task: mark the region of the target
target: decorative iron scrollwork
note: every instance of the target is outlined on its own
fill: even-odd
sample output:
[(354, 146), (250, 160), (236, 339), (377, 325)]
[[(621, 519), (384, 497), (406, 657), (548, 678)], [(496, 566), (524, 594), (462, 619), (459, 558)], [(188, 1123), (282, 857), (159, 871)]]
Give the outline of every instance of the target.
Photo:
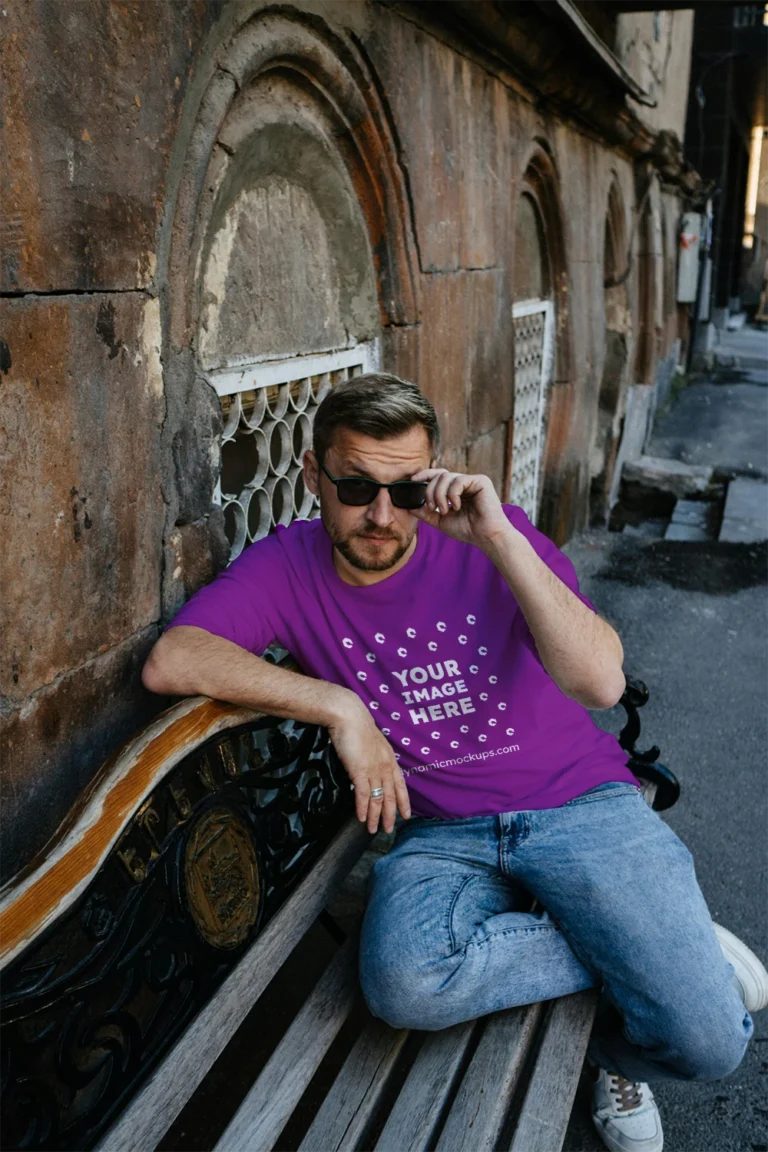
[(627, 720), (619, 735), (619, 742), (622, 748), (631, 755), (627, 765), (638, 778), (649, 781), (656, 785), (656, 791), (652, 806), (657, 811), (663, 811), (673, 806), (680, 797), (680, 784), (674, 773), (664, 765), (657, 761), (661, 750), (655, 745), (643, 753), (636, 748), (636, 742), (640, 734), (640, 722), (638, 710), (646, 704), (649, 698), (649, 691), (644, 682), (625, 676), (626, 687), (620, 701), (626, 712)]
[(2, 1147), (9, 1149), (83, 1149), (93, 1146), (140, 1084), (207, 1001), (261, 929), (274, 914), (351, 812), (350, 791), (325, 729), (267, 718), (217, 736), (182, 760), (142, 805), (80, 900), (4, 970), (1, 999)]

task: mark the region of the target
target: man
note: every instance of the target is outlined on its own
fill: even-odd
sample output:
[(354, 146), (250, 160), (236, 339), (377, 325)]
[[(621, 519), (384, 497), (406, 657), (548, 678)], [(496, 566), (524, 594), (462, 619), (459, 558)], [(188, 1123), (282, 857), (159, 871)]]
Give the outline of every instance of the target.
[[(580, 592), (571, 562), (516, 507), (502, 505), (488, 478), (435, 468), (439, 433), (434, 409), (415, 386), (386, 375), (366, 375), (339, 385), (319, 407), (304, 468), (306, 485), (320, 497), (321, 520), (298, 523), (250, 547), (219, 579), (193, 597), (155, 647), (144, 670), (144, 684), (157, 693), (206, 695), (327, 727), (354, 789), (357, 816), (373, 832), (402, 820), (394, 848), (374, 869), (361, 942), (360, 973), (364, 993), (373, 1013), (399, 1027), (437, 1029), (490, 1012), (602, 985), (602, 1008), (589, 1051), (595, 1078), (595, 1122), (607, 1147), (625, 1152), (659, 1152), (663, 1133), (647, 1077), (718, 1078), (738, 1066), (753, 1028), (745, 1004), (754, 1010), (768, 1002), (768, 972), (740, 941), (712, 925), (686, 848), (643, 800), (617, 740), (597, 729), (586, 709), (613, 707), (625, 689), (621, 640)], [(273, 667), (258, 656), (272, 640), (290, 650), (308, 675)]]

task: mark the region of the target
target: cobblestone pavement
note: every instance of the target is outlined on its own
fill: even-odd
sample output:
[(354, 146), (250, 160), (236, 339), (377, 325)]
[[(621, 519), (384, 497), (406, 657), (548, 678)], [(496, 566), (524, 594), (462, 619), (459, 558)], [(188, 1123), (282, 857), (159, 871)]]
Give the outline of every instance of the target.
[[(700, 882), (714, 919), (731, 929), (768, 961), (768, 708), (768, 556), (765, 539), (746, 543), (669, 541), (593, 529), (570, 542), (566, 549), (578, 570), (582, 587), (623, 638), (626, 671), (648, 683), (651, 698), (642, 713), (641, 749), (658, 743), (662, 760), (676, 772), (683, 788), (679, 804), (664, 816), (694, 854)], [(727, 368), (694, 379), (660, 420), (648, 452), (756, 479), (768, 479), (768, 370)], [(663, 1119), (666, 1152), (766, 1152), (768, 1148), (768, 1010), (755, 1016), (756, 1036), (740, 1069), (725, 1081), (696, 1084), (661, 1082), (653, 1084)], [(568, 1152), (587, 1152), (603, 1148), (591, 1126), (588, 1086), (582, 1082), (565, 1145)], [(597, 724), (618, 733), (624, 713), (620, 708), (594, 714)]]

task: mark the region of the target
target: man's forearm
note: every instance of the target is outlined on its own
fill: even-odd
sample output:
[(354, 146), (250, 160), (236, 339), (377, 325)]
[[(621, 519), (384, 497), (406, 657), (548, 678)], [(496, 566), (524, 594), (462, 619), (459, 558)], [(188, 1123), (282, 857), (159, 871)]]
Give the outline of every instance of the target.
[(282, 717), (331, 727), (339, 722), (347, 711), (360, 706), (357, 696), (345, 688), (277, 667), (231, 642), (195, 627), (181, 626), (170, 630), (155, 645), (144, 667), (141, 677), (146, 688), (164, 695), (205, 695)]
[(591, 708), (608, 708), (618, 702), (624, 690), (623, 649), (619, 637), (609, 625), (587, 607), (543, 562), (527, 539), (510, 525), (509, 530), (496, 535), (486, 548), (486, 553), (503, 576), (516, 598), (531, 631), (541, 660), (547, 672), (566, 695)]

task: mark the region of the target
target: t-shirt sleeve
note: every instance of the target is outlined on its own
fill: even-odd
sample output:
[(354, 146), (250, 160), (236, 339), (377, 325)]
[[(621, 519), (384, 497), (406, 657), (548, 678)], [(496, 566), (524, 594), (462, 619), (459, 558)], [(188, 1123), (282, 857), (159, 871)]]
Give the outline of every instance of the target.
[(188, 601), (173, 620), (170, 627), (194, 626), (229, 640), (259, 656), (271, 642), (282, 643), (279, 608), (281, 586), (284, 594), (286, 584), (284, 552), (275, 535), (248, 546), (234, 562), (211, 583), (200, 590)]
[(504, 512), (512, 525), (526, 537), (538, 555), (558, 578), (589, 608), (597, 615), (597, 610), (592, 603), (580, 590), (575, 568), (569, 558), (543, 533), (534, 526), (522, 508), (514, 505), (503, 505)]

